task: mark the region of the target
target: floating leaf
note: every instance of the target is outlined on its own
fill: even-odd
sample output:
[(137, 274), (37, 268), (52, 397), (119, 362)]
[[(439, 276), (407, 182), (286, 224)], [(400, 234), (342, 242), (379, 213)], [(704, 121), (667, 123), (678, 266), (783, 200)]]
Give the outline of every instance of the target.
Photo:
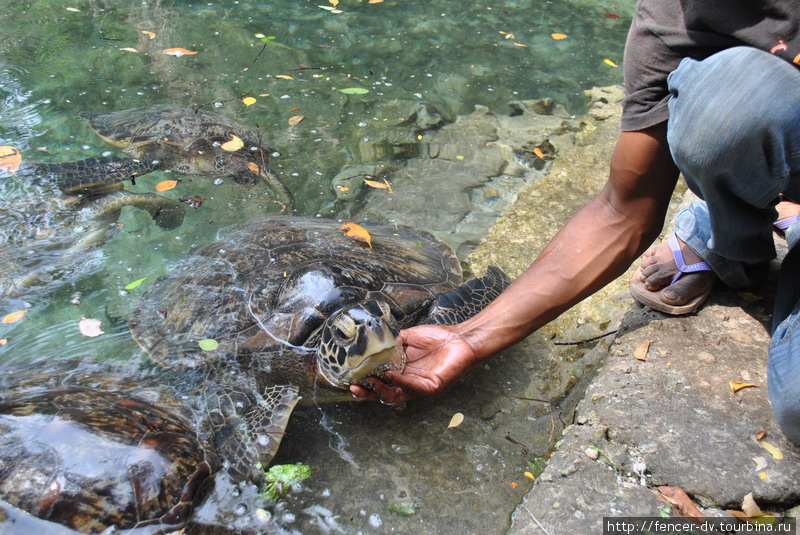
[(270, 93), (261, 93), (257, 95), (260, 97), (266, 97), (270, 96)]
[(136, 288), (149, 278), (149, 277), (146, 276), (136, 280), (128, 284), (124, 287), (124, 289), (129, 291), (134, 289)]
[(255, 103), (257, 102), (256, 98), (250, 97), (246, 97), (242, 99), (242, 101), (246, 106), (250, 106)]
[(22, 158), (19, 150), (11, 146), (0, 146), (0, 169), (4, 169), (13, 174), (18, 170), (21, 164)]
[(140, 52), (136, 49), (131, 47), (124, 47), (119, 49), (122, 51), (132, 52), (134, 53), (138, 53)]
[(293, 77), (289, 75), (279, 74), (274, 76), (275, 78), (282, 79), (292, 80), (293, 78)]
[(334, 7), (325, 5), (318, 5), (319, 8), (329, 11), (333, 12), (335, 9)]
[(339, 91), (345, 94), (365, 94), (369, 93), (369, 90), (364, 88), (356, 87), (351, 87), (349, 88), (339, 89)]
[(153, 39), (157, 36), (156, 35), (154, 32), (145, 30), (136, 30), (140, 33), (146, 36), (150, 39), (152, 40)]
[(236, 151), (240, 149), (244, 146), (244, 142), (240, 138), (235, 135), (231, 134), (231, 139), (220, 146), (223, 150), (230, 152)]
[(213, 339), (203, 339), (198, 341), (198, 344), (201, 349), (205, 351), (212, 351), (217, 349), (220, 343)]
[(611, 60), (606, 58), (606, 59), (603, 60), (605, 64), (606, 64), (612, 67), (620, 67), (616, 63)]
[(369, 0), (368, 3), (370, 4), (381, 3), (385, 0)]
[(76, 12), (80, 12), (80, 10), (76, 8), (72, 7), (67, 7), (65, 8), (67, 11)]
[(533, 151), (536, 156), (541, 159), (545, 159), (545, 156), (541, 149), (538, 147), (534, 147)]
[(2, 322), (4, 324), (8, 324), (15, 323), (21, 320), (26, 314), (28, 310), (19, 310), (8, 314), (3, 317)]
[(645, 361), (650, 346), (653, 340), (646, 340), (641, 342), (634, 351), (633, 355), (636, 359), (641, 361)]
[(155, 188), (157, 192), (162, 192), (170, 190), (176, 187), (179, 181), (176, 180), (163, 180), (157, 184)]
[(568, 37), (566, 34), (560, 33), (552, 33), (551, 36), (552, 39), (557, 40), (562, 40), (567, 38)]
[(740, 390), (746, 388), (753, 387), (757, 387), (758, 385), (751, 383), (733, 381), (729, 381), (729, 385), (731, 390), (734, 394)]
[(199, 53), (196, 51), (192, 51), (187, 49), (181, 48), (169, 48), (162, 51), (162, 54), (170, 55), (178, 57), (185, 55), (193, 55)]
[(260, 169), (258, 165), (254, 162), (247, 162), (246, 166), (252, 173), (256, 174), (260, 174)]
[(293, 115), (295, 116), (291, 116), (288, 120), (288, 125), (292, 126), (296, 125), (305, 119), (306, 118), (302, 115)]
[(505, 37), (507, 39), (511, 39), (515, 38), (515, 35), (512, 33), (500, 30), (499, 33)]
[(784, 457), (782, 451), (775, 446), (768, 442), (762, 439), (758, 441), (759, 445), (772, 455), (775, 460), (782, 460)]
[(367, 185), (373, 188), (380, 189), (385, 189), (389, 193), (394, 193), (389, 183), (385, 181), (381, 182), (365, 179), (362, 181)]
[(101, 328), (101, 320), (97, 319), (93, 319), (82, 317), (78, 324), (79, 330), (81, 334), (87, 337), (95, 337), (105, 333)]
[(193, 208), (196, 209), (200, 208), (205, 202), (205, 197), (199, 196), (192, 197), (180, 199), (180, 202), (186, 203)]
[(517, 42), (513, 42), (513, 45), (520, 47), (528, 47), (528, 45), (521, 43)]
[(604, 18), (619, 19), (620, 17), (621, 16), (614, 13), (610, 13), (610, 12), (608, 13), (604, 13)]
[(329, 0), (329, 3), (334, 6), (337, 6), (339, 4), (339, 0)]
[(4, 338), (0, 339), (0, 346), (7, 344), (8, 340), (7, 338)]
[(355, 223), (350, 221), (346, 221), (342, 224), (341, 229), (345, 235), (355, 240), (364, 242), (372, 249), (371, 240), (371, 235), (366, 229)]
[(463, 413), (458, 412), (453, 415), (448, 425), (448, 429), (457, 427), (462, 424), (464, 420), (464, 416)]

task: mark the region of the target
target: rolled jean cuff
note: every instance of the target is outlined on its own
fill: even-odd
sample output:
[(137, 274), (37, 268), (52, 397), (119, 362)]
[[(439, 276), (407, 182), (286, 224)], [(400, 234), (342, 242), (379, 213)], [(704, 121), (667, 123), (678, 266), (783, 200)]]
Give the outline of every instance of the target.
[(680, 211), (675, 218), (675, 234), (683, 241), (701, 258), (710, 266), (715, 274), (727, 285), (733, 288), (742, 288), (750, 286), (754, 283), (743, 263), (723, 258), (712, 252), (713, 242), (711, 230), (711, 222), (706, 203), (702, 201), (695, 201)]

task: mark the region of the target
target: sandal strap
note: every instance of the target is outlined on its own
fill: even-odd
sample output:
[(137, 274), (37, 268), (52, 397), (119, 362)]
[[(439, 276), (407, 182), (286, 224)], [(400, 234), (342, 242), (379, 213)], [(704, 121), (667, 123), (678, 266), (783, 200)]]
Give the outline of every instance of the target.
[(686, 263), (675, 234), (673, 232), (668, 238), (668, 242), (670, 246), (676, 265), (679, 271), (672, 280), (670, 284), (671, 285), (678, 281), (683, 274), (704, 271), (713, 271), (709, 264), (703, 261), (688, 265)]

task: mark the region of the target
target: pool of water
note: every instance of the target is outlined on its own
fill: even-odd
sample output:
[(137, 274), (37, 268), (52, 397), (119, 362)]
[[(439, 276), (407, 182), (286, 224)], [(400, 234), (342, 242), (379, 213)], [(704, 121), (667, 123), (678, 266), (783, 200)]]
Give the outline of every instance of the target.
[[(394, 199), (381, 189), (345, 196), (332, 180), (343, 171), (361, 166), (390, 171), (388, 182), (426, 172), (432, 146), (424, 141), (452, 128), (478, 105), (499, 116), (515, 113), (510, 103), (550, 97), (571, 114), (585, 111), (584, 88), (621, 83), (622, 49), (634, 1), (610, 2), (520, 0), (492, 3), (445, 0), (403, 1), (224, 1), (220, 2), (78, 0), (4, 3), (0, 21), (0, 144), (17, 148), (25, 162), (58, 162), (122, 154), (99, 139), (78, 115), (83, 110), (103, 112), (166, 103), (213, 110), (255, 129), (276, 150), (270, 167), (295, 195), (295, 206), (285, 207), (264, 183), (246, 189), (228, 179), (182, 176), (176, 188), (161, 194), (173, 200), (201, 198), (201, 207), (188, 206), (183, 225), (168, 231), (156, 226), (146, 212), (126, 206), (99, 246), (64, 256), (82, 226), (52, 190), (0, 169), (1, 274), (18, 276), (32, 265), (50, 266), (34, 285), (1, 297), (0, 315), (27, 310), (21, 321), (0, 324), (0, 359), (6, 364), (34, 367), (52, 359), (143, 363), (147, 358), (130, 338), (126, 322), (146, 287), (197, 246), (214, 241), (226, 228), (268, 214), (389, 219), (434, 230), (430, 219), (454, 217), (438, 235), (465, 254), (521, 185), (514, 177), (468, 165), (475, 149), (456, 136), (449, 180), (394, 192)], [(546, 451), (552, 408), (517, 399), (532, 388), (516, 371), (527, 359), (512, 355), (482, 376), (438, 400), (419, 402), (399, 410), (374, 405), (352, 404), (301, 408), (292, 419), (277, 462), (305, 462), (315, 468), (314, 477), (271, 510), (272, 520), (285, 529), (308, 533), (421, 532), (502, 533), (530, 481), (522, 476), (530, 459)], [(222, 483), (208, 509), (255, 510), (263, 506), (255, 497), (226, 495)], [(125, 187), (134, 192), (154, 192), (158, 183), (176, 176), (156, 171)], [(104, 334), (89, 339), (77, 329), (81, 317), (100, 319)], [(479, 204), (466, 202), (463, 213), (453, 214), (455, 192), (473, 198), (481, 185)], [(389, 502), (416, 502), (415, 513), (405, 518), (389, 510)], [(445, 432), (450, 414), (465, 412), (466, 424)], [(545, 437), (531, 434), (532, 421), (539, 422)], [(525, 449), (506, 438), (524, 436)], [(463, 176), (481, 172), (485, 175), (464, 183)], [(181, 56), (162, 53), (173, 48), (185, 49)], [(421, 119), (420, 101), (431, 122)]]

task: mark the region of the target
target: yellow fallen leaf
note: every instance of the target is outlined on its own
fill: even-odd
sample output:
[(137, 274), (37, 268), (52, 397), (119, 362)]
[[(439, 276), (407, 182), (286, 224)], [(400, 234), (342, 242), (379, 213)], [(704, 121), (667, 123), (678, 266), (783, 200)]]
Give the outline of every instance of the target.
[(733, 381), (729, 381), (729, 385), (731, 390), (734, 394), (740, 390), (746, 388), (753, 387), (757, 387), (758, 385), (751, 383)]
[(782, 451), (775, 446), (768, 442), (762, 439), (758, 441), (759, 445), (772, 455), (775, 460), (782, 460), (784, 457)]
[(0, 339), (0, 346), (6, 345), (5, 344), (9, 341), (8, 340), (7, 338), (4, 338)]
[(13, 174), (18, 170), (21, 164), (22, 158), (19, 150), (11, 146), (0, 146), (0, 169), (3, 169)]
[(344, 192), (349, 191), (349, 187), (343, 186), (338, 186), (339, 191), (343, 191)]
[(136, 30), (140, 33), (147, 36), (148, 38), (152, 40), (153, 39), (157, 36), (156, 35), (154, 32), (145, 30)]
[(525, 473), (524, 471), (524, 476), (534, 481), (536, 480), (536, 477), (530, 472), (526, 471)]
[(260, 169), (258, 165), (256, 163), (252, 162), (247, 162), (246, 166), (249, 170), (255, 174), (260, 174)]
[(292, 80), (293, 78), (293, 77), (289, 75), (279, 74), (274, 76), (275, 78), (282, 79)]
[(606, 58), (606, 59), (603, 60), (605, 64), (606, 64), (612, 67), (620, 67), (616, 63), (611, 60)]
[(339, 4), (339, 0), (329, 0), (329, 3), (334, 6), (337, 6)]
[(367, 244), (372, 249), (371, 240), (371, 236), (367, 230), (354, 222), (346, 221), (342, 224), (341, 228), (345, 235), (355, 240), (361, 241)]
[(179, 181), (176, 180), (163, 180), (157, 184), (155, 188), (157, 192), (162, 192), (170, 190), (176, 187)]
[(499, 31), (500, 34), (504, 35), (504, 38), (507, 39), (511, 39), (515, 38), (515, 35), (512, 33), (503, 31)]
[(255, 103), (256, 103), (257, 100), (255, 98), (251, 97), (246, 97), (242, 99), (242, 101), (246, 106), (250, 106)]
[(240, 149), (244, 146), (244, 142), (238, 137), (232, 134), (231, 135), (231, 139), (219, 146), (224, 150), (230, 152), (236, 151)]
[(560, 40), (565, 39), (568, 37), (566, 34), (560, 33), (552, 33), (551, 36), (552, 39), (556, 40)]
[(545, 156), (541, 149), (539, 147), (535, 147), (533, 150), (534, 154), (539, 158), (541, 159), (545, 159)]
[(4, 324), (8, 324), (15, 323), (19, 321), (24, 317), (28, 310), (18, 310), (20, 311), (13, 312), (8, 314), (3, 317), (2, 322)]
[(370, 4), (381, 3), (385, 0), (369, 0), (368, 3)]
[(645, 361), (650, 346), (653, 340), (646, 340), (641, 342), (634, 351), (633, 355), (636, 359), (641, 361)]
[(296, 125), (305, 119), (306, 118), (302, 115), (293, 115), (295, 116), (291, 116), (288, 120), (288, 125), (292, 126)]
[(185, 55), (193, 55), (199, 53), (196, 51), (192, 51), (187, 49), (181, 48), (169, 48), (162, 51), (162, 54), (170, 55), (178, 57)]
[(448, 429), (452, 428), (457, 427), (463, 423), (464, 419), (464, 417), (463, 413), (458, 412), (453, 415), (448, 425)]
[(95, 337), (105, 333), (101, 328), (101, 320), (82, 317), (78, 324), (80, 333), (87, 337)]
[(136, 49), (131, 47), (124, 47), (119, 49), (122, 51), (124, 51), (136, 53), (140, 52)]
[(261, 93), (257, 95), (260, 97), (266, 97), (270, 96), (270, 93)]
[(766, 472), (760, 472), (759, 474), (759, 478), (762, 480), (766, 480), (767, 479), (767, 475)]
[(364, 179), (363, 182), (367, 185), (373, 188), (380, 189), (385, 189), (389, 193), (394, 193), (389, 183), (384, 180), (383, 182), (373, 181), (375, 180)]
[(662, 486), (656, 488), (659, 494), (659, 499), (667, 502), (671, 504), (677, 516), (688, 517), (705, 517), (691, 499), (681, 487)]

